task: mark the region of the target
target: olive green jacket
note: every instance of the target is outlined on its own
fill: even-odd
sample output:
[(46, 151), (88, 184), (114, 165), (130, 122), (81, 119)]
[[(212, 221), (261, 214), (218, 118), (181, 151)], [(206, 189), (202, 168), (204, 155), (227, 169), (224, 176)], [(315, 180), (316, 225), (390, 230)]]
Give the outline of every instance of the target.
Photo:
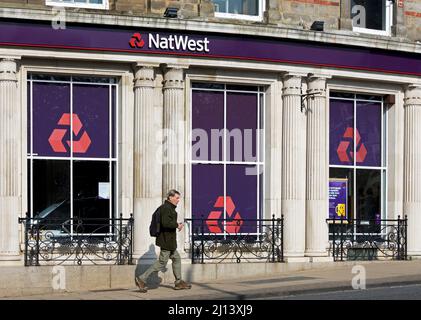
[(176, 206), (169, 202), (170, 201), (165, 200), (164, 204), (160, 208), (161, 229), (159, 234), (156, 240), (156, 245), (162, 249), (171, 251), (176, 250), (177, 246), (176, 235), (176, 231), (178, 226), (177, 217), (177, 213), (175, 210)]

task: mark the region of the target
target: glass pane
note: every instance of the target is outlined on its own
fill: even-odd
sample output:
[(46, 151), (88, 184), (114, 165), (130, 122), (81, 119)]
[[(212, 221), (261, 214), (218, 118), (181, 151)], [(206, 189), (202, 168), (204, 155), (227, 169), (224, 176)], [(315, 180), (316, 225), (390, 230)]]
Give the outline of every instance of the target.
[[(224, 180), (224, 169), (223, 165), (212, 165), (192, 164), (192, 217), (196, 219), (216, 219), (223, 218), (223, 212)], [(221, 225), (214, 222), (215, 221), (210, 221), (206, 224), (204, 232), (220, 233), (223, 231)]]
[[(32, 188), (33, 196), (33, 216), (36, 217), (45, 219), (46, 227), (48, 224), (48, 229), (52, 228), (60, 230), (59, 224), (60, 225), (70, 218), (70, 161), (66, 160), (33, 160), (33, 184)], [(54, 224), (58, 227), (53, 227)]]
[(380, 103), (375, 103), (357, 102), (357, 129), (355, 133), (356, 151), (355, 161), (357, 166), (381, 166), (381, 119), (382, 107)]
[(29, 81), (27, 81), (27, 154), (30, 154), (31, 152), (31, 136), (32, 134), (31, 129), (32, 131), (31, 123), (32, 119), (30, 118), (32, 117), (31, 112), (31, 98), (32, 100), (31, 93), (32, 89), (31, 88), (31, 82)]
[(227, 0), (213, 0), (215, 11), (216, 12), (221, 12), (225, 13), (228, 12), (227, 7)]
[(116, 95), (116, 90), (117, 90), (116, 86), (112, 86), (112, 99), (111, 103), (112, 113), (112, 119), (111, 123), (112, 127), (112, 156), (114, 159), (117, 155), (117, 149), (118, 145), (117, 138), (117, 131), (116, 133), (117, 124)]
[(330, 102), (329, 115), (330, 119), (329, 130), (329, 141), (330, 153), (329, 160), (331, 165), (353, 165), (354, 135), (353, 129), (354, 127), (354, 102), (350, 101), (331, 99)]
[(259, 133), (259, 157), (258, 161), (263, 163), (264, 159), (265, 147), (265, 142), (264, 140), (265, 136), (264, 132), (265, 126), (264, 128), (265, 118), (265, 114), (264, 109), (265, 111), (264, 98), (264, 94), (260, 94), (260, 108), (259, 112), (260, 112), (259, 118), (260, 116)]
[(192, 93), (192, 126), (193, 130), (192, 135), (192, 160), (202, 160), (223, 161), (223, 139), (224, 117), (224, 92), (206, 91), (196, 91), (195, 89)]
[(353, 169), (339, 168), (330, 168), (329, 171), (329, 219), (346, 219), (353, 218), (353, 211), (354, 203), (353, 192), (354, 186), (353, 173)]
[(53, 74), (32, 74), (31, 73), (30, 78), (34, 80), (54, 81), (61, 81), (63, 82), (72, 80), (70, 76), (59, 75)]
[(52, 83), (41, 83), (33, 82), (33, 151), (34, 155), (56, 157), (70, 157), (70, 84)]
[(224, 84), (212, 83), (198, 83), (196, 82), (192, 84), (192, 88), (197, 88), (212, 89), (216, 89), (223, 90), (224, 88)]
[(215, 12), (222, 12), (236, 14), (255, 15), (259, 15), (259, 0), (213, 0), (215, 7)]
[[(258, 210), (257, 205), (258, 201), (257, 186), (257, 175), (259, 174), (257, 166), (245, 165), (227, 165), (226, 180), (227, 185), (226, 188), (226, 215), (227, 219), (256, 219), (258, 216)], [(245, 222), (236, 232), (249, 233), (253, 233), (257, 232), (257, 223), (253, 222)], [(260, 190), (259, 199), (262, 194), (262, 190)]]
[(342, 92), (335, 91), (331, 91), (329, 94), (331, 98), (332, 97), (341, 98), (354, 99), (355, 94), (354, 93)]
[(244, 91), (255, 91), (257, 92), (259, 88), (258, 87), (258, 86), (240, 85), (227, 85), (227, 90)]
[(258, 95), (250, 93), (239, 93), (227, 92), (226, 119), (227, 132), (226, 143), (227, 161), (240, 161), (257, 162), (257, 127), (258, 121), (257, 117), (258, 107), (257, 103)]
[(381, 170), (366, 170), (362, 169), (357, 171), (356, 175), (357, 191), (357, 199), (356, 203), (357, 209), (357, 218), (364, 220), (373, 220), (377, 221), (381, 219), (380, 201), (381, 197)]
[(385, 0), (352, 0), (351, 4), (354, 12), (351, 16), (353, 20), (353, 26), (357, 27), (364, 28), (379, 30), (385, 30), (386, 6)]
[[(85, 219), (87, 218), (95, 220), (88, 223), (82, 232), (98, 232), (99, 224), (108, 224), (110, 216), (110, 203), (111, 189), (109, 175), (109, 162), (105, 161), (74, 161), (73, 166), (73, 216), (76, 218)], [(102, 228), (100, 232), (102, 233), (106, 231)]]
[(109, 86), (93, 85), (73, 84), (73, 152), (75, 157), (108, 158), (110, 153), (109, 151), (110, 147), (109, 126), (110, 117), (109, 94)]

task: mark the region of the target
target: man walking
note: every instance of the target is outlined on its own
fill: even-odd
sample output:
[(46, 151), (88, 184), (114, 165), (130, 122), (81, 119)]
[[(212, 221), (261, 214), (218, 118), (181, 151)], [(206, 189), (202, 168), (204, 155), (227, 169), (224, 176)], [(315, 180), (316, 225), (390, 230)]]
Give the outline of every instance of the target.
[(156, 239), (156, 245), (160, 247), (161, 251), (158, 260), (141, 275), (135, 278), (135, 282), (141, 292), (147, 292), (146, 282), (148, 278), (152, 273), (162, 271), (166, 266), (169, 259), (172, 259), (172, 268), (175, 279), (175, 283), (174, 290), (188, 289), (192, 286), (181, 279), (181, 257), (177, 251), (176, 230), (182, 231), (184, 224), (177, 222), (177, 213), (175, 210), (180, 200), (180, 193), (176, 190), (170, 190), (167, 195), (167, 198), (164, 203), (159, 209), (160, 217), (160, 232)]

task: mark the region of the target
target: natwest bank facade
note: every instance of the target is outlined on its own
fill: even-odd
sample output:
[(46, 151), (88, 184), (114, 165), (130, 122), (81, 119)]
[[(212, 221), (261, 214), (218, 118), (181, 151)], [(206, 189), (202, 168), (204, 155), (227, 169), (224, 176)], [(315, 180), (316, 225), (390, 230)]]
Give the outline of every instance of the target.
[[(282, 38), (266, 31), (260, 35), (206, 32), (198, 25), (195, 30), (165, 29), (157, 19), (156, 26), (127, 26), (68, 23), (65, 29), (53, 29), (48, 22), (0, 20), (0, 175), (0, 259), (6, 264), (81, 263), (148, 261), (155, 256), (154, 240), (148, 230), (151, 216), (169, 189), (178, 189), (184, 198), (178, 209), (180, 221), (186, 220), (186, 230), (178, 234), (180, 251), (187, 262), (260, 261), (312, 262), (339, 259), (388, 257), (395, 259), (421, 255), (421, 157), (419, 148), (421, 113), (420, 54), (335, 43), (327, 38), (316, 41)], [(367, 234), (376, 234), (367, 241)]]

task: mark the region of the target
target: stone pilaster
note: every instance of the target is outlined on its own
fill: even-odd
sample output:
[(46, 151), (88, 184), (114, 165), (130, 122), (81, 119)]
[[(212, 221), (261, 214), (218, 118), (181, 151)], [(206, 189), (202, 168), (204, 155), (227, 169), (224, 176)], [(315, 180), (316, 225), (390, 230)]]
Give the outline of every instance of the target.
[(283, 94), (282, 98), (283, 102), (282, 145), (282, 209), (285, 221), (284, 226), (284, 252), (287, 260), (292, 261), (294, 257), (303, 257), (305, 249), (305, 198), (306, 146), (306, 141), (305, 114), (301, 112), (301, 97), (302, 79), (301, 75), (285, 74), (283, 78)]
[(421, 256), (421, 234), (420, 230), (421, 222), (421, 142), (420, 138), (421, 136), (421, 85), (410, 85), (405, 89), (404, 106), (404, 198), (403, 200), (404, 212), (408, 217), (408, 255)]
[(154, 99), (155, 81), (155, 68), (159, 65), (152, 65), (138, 64), (135, 71), (134, 86), (134, 219), (135, 223), (134, 234), (134, 252), (135, 258), (140, 258), (144, 260), (155, 258), (154, 238), (149, 237), (149, 226), (152, 214), (161, 203), (161, 185), (157, 184), (156, 173), (161, 170), (161, 164), (156, 161), (160, 142), (156, 138), (154, 107), (155, 103)]
[(328, 229), (326, 221), (328, 210), (328, 135), (326, 85), (326, 78), (313, 75), (310, 75), (308, 79), (307, 100), (307, 152), (306, 175), (306, 256), (313, 257), (327, 257), (328, 237)]
[[(163, 134), (162, 193), (164, 197), (170, 189), (175, 189), (181, 192), (182, 200), (177, 207), (178, 217), (178, 222), (183, 222), (185, 215), (184, 211), (185, 185), (185, 154), (186, 150), (185, 135), (185, 110), (184, 71), (188, 66), (176, 65), (166, 65), (164, 69), (163, 94), (163, 103), (164, 107), (163, 114)], [(184, 243), (184, 232), (177, 232), (178, 247), (181, 253)]]
[(18, 217), (20, 216), (21, 204), (21, 192), (20, 188), (21, 168), (21, 131), (20, 115), (21, 115), (19, 102), (17, 70), (17, 63), (16, 59), (8, 58), (0, 58), (0, 260), (16, 260), (19, 255), (19, 232)]

